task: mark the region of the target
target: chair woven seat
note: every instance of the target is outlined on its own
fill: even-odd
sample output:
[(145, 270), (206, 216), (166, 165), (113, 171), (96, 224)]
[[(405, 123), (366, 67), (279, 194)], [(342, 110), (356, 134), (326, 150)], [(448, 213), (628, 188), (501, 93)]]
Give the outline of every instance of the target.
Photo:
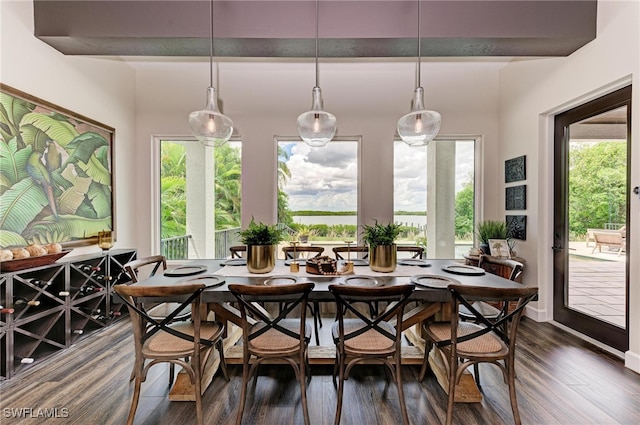
[[(350, 339), (345, 340), (345, 350), (347, 354), (352, 353), (381, 355), (387, 353), (393, 353), (394, 349), (394, 341), (386, 337), (373, 329), (370, 329), (362, 334)], [(365, 327), (364, 322), (358, 319), (345, 319), (344, 324), (345, 335)], [(339, 327), (339, 323), (336, 321), (332, 327), (332, 334), (334, 341), (337, 341), (340, 335)], [(390, 333), (395, 335), (395, 328), (387, 322), (381, 322), (380, 327), (385, 329)]]
[[(300, 341), (275, 329), (270, 329), (263, 334), (249, 341), (251, 350), (267, 353), (278, 353), (283, 354), (292, 351), (297, 351), (300, 347)], [(294, 332), (300, 331), (300, 319), (285, 319), (279, 322), (281, 326)], [(251, 328), (250, 335), (266, 326), (263, 322), (259, 322)], [(311, 328), (305, 325), (305, 337), (310, 340), (311, 334)]]
[[(498, 354), (502, 351), (507, 352), (508, 348), (495, 334), (489, 333), (468, 341), (458, 343), (457, 348), (457, 352), (462, 355), (472, 355), (475, 353), (493, 353)], [(445, 341), (451, 339), (451, 327), (450, 323), (446, 322), (432, 325), (428, 328), (430, 336), (436, 341)], [(473, 323), (463, 322), (458, 323), (458, 338), (471, 334), (484, 328), (484, 327)]]
[[(194, 347), (192, 342), (175, 336), (165, 332), (159, 332), (148, 339), (143, 346), (143, 354), (146, 356), (152, 356), (155, 354), (164, 354), (181, 355), (181, 353), (187, 354), (193, 352)], [(220, 323), (214, 322), (201, 322), (200, 335), (201, 339), (214, 340), (218, 339), (222, 335), (223, 327)], [(183, 322), (172, 324), (166, 327), (174, 329), (184, 334), (193, 335), (194, 331), (192, 323)]]

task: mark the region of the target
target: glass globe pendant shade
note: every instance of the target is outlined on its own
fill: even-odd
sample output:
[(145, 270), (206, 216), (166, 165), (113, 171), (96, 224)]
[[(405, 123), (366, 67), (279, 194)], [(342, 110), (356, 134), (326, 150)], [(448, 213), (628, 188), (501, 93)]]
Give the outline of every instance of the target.
[(299, 135), (304, 142), (313, 147), (321, 147), (326, 145), (334, 136), (336, 132), (336, 127), (337, 121), (334, 115), (323, 110), (323, 103), (320, 87), (314, 87), (312, 94), (312, 105), (311, 110), (299, 115), (297, 119), (297, 126)]
[(423, 105), (423, 87), (417, 87), (414, 96), (412, 111), (399, 119), (397, 125), (397, 130), (399, 135), (404, 142), (413, 147), (426, 145), (435, 138), (439, 131), (441, 123), (441, 115), (437, 112), (425, 109)]
[(233, 132), (233, 121), (228, 117), (220, 112), (218, 108), (217, 93), (215, 87), (207, 87), (207, 102), (204, 109), (190, 113), (189, 118), (189, 123), (192, 131), (198, 140), (207, 145), (212, 146), (222, 146), (230, 139)]

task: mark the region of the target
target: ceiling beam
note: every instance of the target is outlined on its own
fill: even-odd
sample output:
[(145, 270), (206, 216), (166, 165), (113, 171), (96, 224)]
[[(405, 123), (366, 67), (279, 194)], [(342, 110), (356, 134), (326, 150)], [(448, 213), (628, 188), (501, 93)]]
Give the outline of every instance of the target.
[[(503, 0), (496, 1), (476, 0), (428, 0), (422, 2), (422, 56), (566, 56), (596, 38), (597, 0), (557, 0), (553, 1)], [(34, 0), (35, 36), (65, 54), (76, 55), (159, 56), (209, 56), (209, 2), (205, 0)], [(311, 0), (214, 0), (215, 55), (225, 57), (314, 57), (315, 2)], [(320, 0), (319, 9), (320, 57), (411, 57), (417, 54), (417, 2), (401, 0)]]

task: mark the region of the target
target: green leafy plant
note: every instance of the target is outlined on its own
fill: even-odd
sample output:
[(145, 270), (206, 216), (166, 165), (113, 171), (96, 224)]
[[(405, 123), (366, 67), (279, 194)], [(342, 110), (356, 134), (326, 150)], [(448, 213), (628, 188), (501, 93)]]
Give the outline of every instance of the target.
[(509, 235), (508, 234), (508, 230), (505, 222), (501, 221), (488, 220), (477, 223), (477, 235), (482, 244), (488, 244), (490, 239), (507, 239)]
[(253, 216), (247, 229), (239, 231), (240, 239), (245, 245), (273, 245), (277, 244), (283, 240), (285, 236), (283, 230), (278, 229), (276, 225), (269, 225), (262, 223), (255, 223)]
[(401, 225), (390, 222), (386, 225), (380, 223), (376, 220), (374, 225), (363, 225), (363, 240), (372, 249), (380, 245), (391, 245), (395, 243), (395, 239), (399, 236), (401, 229)]

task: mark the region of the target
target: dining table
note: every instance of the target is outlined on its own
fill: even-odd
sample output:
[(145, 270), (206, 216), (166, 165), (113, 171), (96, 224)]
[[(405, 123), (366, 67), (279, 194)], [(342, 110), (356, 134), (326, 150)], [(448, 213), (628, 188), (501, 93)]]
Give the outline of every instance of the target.
[[(240, 313), (230, 304), (236, 301), (228, 288), (228, 284), (273, 285), (300, 282), (313, 282), (315, 286), (309, 297), (311, 302), (336, 303), (329, 289), (330, 284), (349, 284), (374, 287), (414, 283), (416, 288), (410, 299), (411, 305), (415, 300), (415, 308), (406, 307), (402, 322), (402, 329), (410, 343), (402, 348), (402, 364), (421, 364), (424, 354), (424, 345), (420, 331), (423, 320), (449, 320), (450, 293), (446, 288), (451, 282), (465, 285), (509, 288), (523, 285), (466, 264), (457, 259), (399, 260), (394, 271), (386, 273), (373, 271), (365, 260), (354, 260), (353, 271), (336, 275), (322, 275), (307, 273), (304, 259), (299, 260), (299, 272), (291, 272), (290, 260), (277, 260), (275, 267), (269, 272), (261, 274), (249, 273), (244, 259), (197, 259), (169, 268), (165, 271), (141, 280), (133, 285), (146, 286), (169, 286), (197, 282), (203, 283), (208, 287), (202, 294), (202, 301), (207, 307), (207, 311), (201, 314), (215, 314), (215, 319), (227, 324), (227, 335), (225, 339), (225, 358), (228, 364), (242, 363), (242, 348), (235, 343), (241, 338)], [(332, 364), (335, 360), (335, 346), (309, 345), (309, 360), (311, 364)], [(179, 374), (169, 396), (170, 400), (193, 400), (193, 390), (186, 374)], [(208, 372), (203, 378), (203, 392), (209, 384), (219, 365), (219, 359), (211, 358), (207, 365)], [(461, 391), (456, 401), (478, 401), (480, 394), (476, 387)], [(170, 297), (162, 301), (182, 301), (187, 297)], [(347, 270), (342, 261), (338, 261), (338, 270)], [(466, 386), (475, 387), (472, 377), (470, 386), (468, 381)]]

